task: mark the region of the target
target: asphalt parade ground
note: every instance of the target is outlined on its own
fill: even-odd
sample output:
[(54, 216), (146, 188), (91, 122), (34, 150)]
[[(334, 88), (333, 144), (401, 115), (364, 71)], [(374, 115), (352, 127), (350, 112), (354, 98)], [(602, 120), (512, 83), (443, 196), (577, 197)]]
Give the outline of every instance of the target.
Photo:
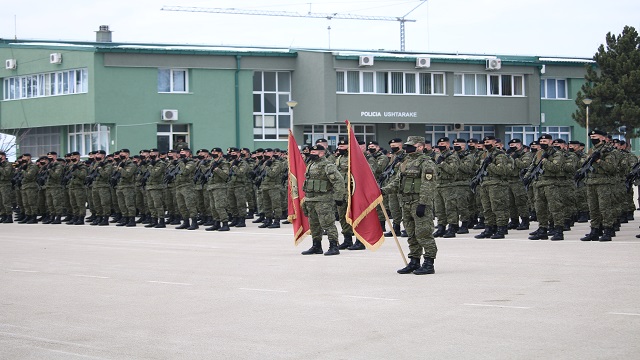
[[(339, 256), (299, 255), (312, 244), (308, 237), (298, 248), (293, 246), (291, 224), (278, 229), (258, 229), (256, 223), (225, 233), (217, 232), (158, 229), (84, 226), (0, 224), (0, 359), (420, 359), (640, 359), (640, 238), (640, 212), (636, 212), (636, 220), (624, 225), (612, 243), (578, 241), (588, 230), (588, 224), (576, 224), (563, 241), (527, 240), (528, 231), (510, 230), (505, 240), (473, 239), (479, 230), (450, 239), (437, 239), (439, 250), (435, 275), (397, 275), (396, 270), (404, 265), (392, 237), (377, 251), (342, 251)], [(406, 255), (406, 238), (400, 238)]]

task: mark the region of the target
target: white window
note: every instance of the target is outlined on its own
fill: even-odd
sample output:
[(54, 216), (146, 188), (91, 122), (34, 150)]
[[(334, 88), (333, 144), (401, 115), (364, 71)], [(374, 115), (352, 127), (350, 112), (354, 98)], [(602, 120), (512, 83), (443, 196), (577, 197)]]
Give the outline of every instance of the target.
[(188, 92), (188, 74), (187, 70), (183, 69), (158, 69), (158, 93), (184, 93)]
[(435, 146), (438, 139), (444, 137), (448, 137), (451, 139), (458, 138), (462, 138), (466, 140), (473, 138), (481, 140), (488, 135), (495, 135), (495, 130), (494, 126), (474, 125), (467, 125), (458, 130), (454, 129), (452, 125), (425, 125), (425, 139), (430, 141)]
[(568, 99), (567, 90), (567, 79), (559, 79), (547, 78), (545, 79), (541, 79), (540, 87), (541, 95), (541, 99)]
[[(287, 104), (291, 99), (291, 72), (263, 71), (255, 71), (253, 79), (253, 110), (254, 122), (253, 127), (254, 139), (259, 140), (286, 140), (288, 137), (288, 130), (291, 125), (291, 110)], [(359, 88), (359, 83), (355, 84), (349, 81), (349, 75), (342, 79), (342, 85), (347, 80), (347, 90), (350, 86)]]
[(444, 73), (391, 72), (381, 71), (376, 72), (368, 71), (337, 71), (337, 86), (336, 91), (339, 93), (364, 93), (369, 94), (373, 93), (382, 94), (437, 94), (441, 95), (445, 94), (445, 81)]
[(19, 142), (20, 154), (29, 153), (35, 156), (41, 154), (45, 154), (50, 151), (61, 152), (60, 143), (61, 138), (60, 127), (38, 127), (36, 128), (31, 128), (23, 131), (16, 137)]
[(507, 143), (511, 140), (516, 138), (522, 140), (523, 143), (528, 145), (533, 141), (538, 139), (539, 135), (543, 133), (550, 134), (555, 139), (562, 139), (566, 141), (571, 141), (571, 126), (552, 126), (539, 128), (538, 126), (507, 126), (505, 129), (505, 138), (503, 143)]
[(3, 100), (10, 100), (34, 98), (40, 97), (73, 94), (87, 93), (88, 89), (88, 69), (75, 69), (58, 72), (36, 74), (9, 78), (4, 78), (4, 85)]
[[(333, 150), (337, 145), (337, 141), (343, 138), (346, 139), (348, 134), (346, 125), (335, 125), (307, 125), (303, 126), (304, 138), (304, 144), (315, 144), (315, 141), (322, 138), (327, 139), (329, 145)], [(353, 126), (354, 134), (358, 140), (367, 141), (371, 141), (376, 140), (375, 129), (375, 125), (371, 124), (358, 124)]]
[(68, 126), (68, 152), (78, 151), (83, 156), (87, 156), (89, 152), (100, 150), (104, 150), (108, 152), (110, 135), (110, 127), (98, 124), (81, 124), (79, 125), (72, 125)]
[(488, 95), (499, 96), (524, 96), (524, 75), (498, 75), (476, 74), (454, 74), (454, 95), (477, 96), (484, 96)]

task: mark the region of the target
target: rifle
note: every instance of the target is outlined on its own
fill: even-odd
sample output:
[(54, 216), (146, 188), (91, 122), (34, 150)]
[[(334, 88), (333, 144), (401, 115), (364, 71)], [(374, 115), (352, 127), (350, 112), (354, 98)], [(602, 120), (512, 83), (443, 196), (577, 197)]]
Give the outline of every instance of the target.
[(20, 188), (22, 184), (24, 176), (24, 171), (17, 171), (12, 178), (11, 182), (13, 188)]
[(147, 169), (143, 174), (141, 178), (140, 183), (143, 189), (147, 187), (146, 186), (148, 180), (150, 176), (150, 171)]
[(194, 174), (193, 180), (194, 184), (203, 183), (201, 178), (203, 175), (201, 167), (205, 162), (207, 160), (202, 160), (198, 162), (195, 173)]
[(631, 192), (635, 181), (640, 178), (640, 161), (633, 166), (633, 167), (628, 175), (626, 176), (625, 185), (627, 192)]
[(118, 184), (122, 176), (122, 174), (120, 171), (116, 171), (111, 177), (110, 179), (110, 183), (111, 187), (115, 188)]
[(169, 184), (173, 182), (177, 176), (181, 174), (182, 173), (182, 169), (176, 163), (176, 166), (170, 170), (167, 170), (167, 171), (164, 178), (164, 182), (165, 184)]
[(378, 183), (380, 187), (390, 178), (395, 174), (395, 167), (398, 163), (402, 162), (406, 155), (406, 153), (402, 153), (394, 158), (394, 161), (387, 166), (384, 170), (382, 174), (378, 177)]
[(42, 168), (39, 172), (36, 179), (36, 182), (40, 188), (41, 188), (46, 185), (46, 181), (47, 182), (49, 178), (48, 165)]
[(470, 185), (471, 189), (473, 193), (476, 193), (476, 188), (483, 182), (484, 178), (487, 174), (487, 166), (492, 162), (492, 158), (489, 154), (483, 162), (481, 166), (476, 172), (476, 173), (472, 179)]
[(257, 186), (255, 187), (260, 187), (260, 186), (267, 174), (267, 172), (266, 167), (263, 167), (262, 169), (256, 177), (254, 181), (254, 184)]
[(98, 170), (102, 165), (103, 167), (103, 162), (100, 162), (89, 174), (85, 179), (85, 186), (90, 187), (98, 176), (99, 175)]
[(593, 165), (601, 156), (601, 151), (594, 151), (585, 162), (582, 166), (576, 173), (574, 177), (574, 181), (577, 188), (583, 186), (584, 180), (587, 176), (587, 174), (595, 170)]
[(75, 169), (78, 168), (74, 164), (71, 168), (65, 171), (61, 179), (61, 185), (65, 186), (69, 185), (68, 184), (71, 180), (73, 176), (72, 174)]
[(211, 165), (207, 170), (202, 176), (200, 179), (202, 185), (206, 184), (213, 175), (213, 171), (219, 166), (222, 160), (215, 160), (217, 161), (213, 161)]
[(540, 175), (544, 174), (543, 163), (542, 159), (541, 159), (532, 170), (529, 176), (527, 177), (523, 177), (522, 180), (526, 191), (527, 189), (527, 192), (532, 183), (538, 179)]

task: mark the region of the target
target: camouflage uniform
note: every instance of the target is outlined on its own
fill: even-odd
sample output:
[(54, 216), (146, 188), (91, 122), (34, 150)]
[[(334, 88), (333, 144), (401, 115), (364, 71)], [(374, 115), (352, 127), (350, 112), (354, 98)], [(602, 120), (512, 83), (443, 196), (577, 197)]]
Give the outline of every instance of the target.
[(248, 178), (249, 166), (247, 162), (240, 158), (232, 161), (229, 171), (230, 176), (228, 184), (229, 211), (234, 218), (235, 225), (241, 224), (244, 225), (244, 220), (247, 214), (247, 207), (246, 184)]
[(112, 198), (110, 182), (111, 176), (113, 172), (113, 163), (106, 161), (96, 162), (94, 171), (96, 172), (96, 177), (92, 184), (92, 192), (98, 217), (100, 217), (99, 221), (93, 221), (97, 225), (105, 226), (109, 224), (108, 219), (111, 213), (112, 207)]
[[(509, 199), (509, 205), (511, 221), (509, 228), (521, 230), (525, 230), (529, 228), (529, 206), (527, 192), (520, 177), (522, 172), (524, 174), (531, 163), (533, 155), (523, 149), (518, 150), (514, 150), (508, 154), (514, 160), (514, 167), (508, 179)], [(521, 220), (519, 223), (518, 216)]]
[(457, 152), (460, 160), (460, 164), (457, 173), (456, 180), (458, 196), (457, 200), (458, 202), (457, 206), (461, 222), (461, 226), (457, 233), (462, 234), (468, 233), (468, 228), (471, 224), (474, 217), (476, 217), (475, 204), (475, 196), (472, 192), (469, 185), (470, 182), (475, 173), (475, 156), (473, 151), (466, 149), (467, 150)]
[(266, 175), (260, 187), (262, 192), (264, 209), (265, 215), (269, 224), (278, 222), (282, 213), (281, 201), (280, 197), (282, 184), (281, 185), (282, 176), (284, 173), (283, 163), (277, 160), (270, 159), (265, 162), (263, 166), (266, 171)]
[(11, 220), (13, 215), (12, 208), (12, 186), (11, 181), (13, 177), (15, 170), (12, 165), (12, 164), (5, 160), (0, 163), (0, 215), (3, 221), (7, 217), (11, 217)]
[(87, 201), (85, 185), (85, 179), (88, 174), (87, 165), (84, 163), (79, 161), (78, 163), (71, 165), (69, 170), (70, 172), (71, 178), (68, 184), (68, 189), (71, 209), (71, 213), (75, 218), (74, 223), (78, 225), (84, 224), (84, 218), (86, 214), (86, 203)]
[(64, 166), (58, 161), (52, 161), (47, 167), (45, 171), (48, 173), (48, 178), (45, 184), (46, 186), (46, 200), (48, 211), (51, 217), (55, 217), (51, 223), (60, 223), (60, 218), (63, 214), (64, 208), (63, 190), (61, 182), (64, 169)]
[[(446, 237), (454, 237), (458, 229), (459, 219), (459, 210), (458, 208), (460, 195), (457, 180), (459, 176), (460, 158), (453, 150), (447, 149), (437, 157), (436, 162), (437, 176), (435, 197), (434, 201), (435, 205), (435, 211), (438, 223), (437, 230), (433, 237), (446, 235)], [(448, 223), (449, 228), (445, 234), (445, 227)]]
[(227, 214), (228, 203), (227, 199), (228, 195), (228, 188), (227, 183), (229, 176), (230, 165), (223, 159), (213, 160), (210, 166), (213, 167), (211, 174), (205, 186), (207, 192), (209, 193), (210, 205), (212, 212), (213, 220), (224, 223), (228, 223), (228, 212)]
[(599, 230), (603, 230), (603, 235), (600, 239), (604, 241), (609, 240), (614, 236), (613, 227), (616, 221), (616, 214), (611, 210), (615, 195), (615, 191), (614, 187), (618, 185), (617, 178), (617, 174), (620, 160), (618, 152), (613, 151), (611, 145), (601, 142), (592, 148), (589, 153), (591, 157), (596, 151), (600, 157), (593, 164), (594, 171), (588, 173), (584, 183), (587, 185), (587, 194), (591, 221), (590, 225), (591, 229), (591, 233), (586, 237), (580, 240), (598, 240)]
[(135, 227), (136, 205), (136, 195), (135, 184), (137, 167), (130, 158), (122, 161), (114, 171), (114, 175), (120, 172), (120, 179), (115, 188), (117, 198), (118, 206), (122, 214), (123, 218), (126, 218), (131, 226), (132, 222)]
[[(543, 161), (542, 168), (543, 172), (533, 184), (535, 196), (535, 208), (539, 225), (538, 233), (542, 236), (538, 238), (546, 239), (546, 230), (559, 226), (561, 228), (564, 221), (564, 208), (563, 197), (566, 195), (562, 193), (563, 189), (561, 183), (564, 179), (565, 157), (563, 153), (550, 146), (545, 150), (541, 149), (535, 155), (529, 170), (525, 176), (529, 177), (531, 170)], [(532, 240), (536, 240), (534, 233)]]
[(23, 166), (23, 178), (20, 190), (22, 195), (25, 213), (29, 218), (27, 221), (35, 220), (35, 218), (38, 213), (38, 203), (37, 205), (38, 190), (36, 180), (39, 168), (36, 164), (29, 162)]
[(147, 180), (145, 188), (147, 193), (148, 199), (149, 209), (154, 226), (161, 224), (160, 227), (164, 226), (165, 219), (164, 192), (166, 188), (166, 184), (164, 182), (164, 178), (167, 166), (165, 161), (157, 159), (151, 159), (146, 171), (149, 171), (149, 176)]
[[(353, 245), (352, 242), (353, 230), (350, 224), (346, 221), (347, 201), (347, 194), (345, 190), (343, 199), (340, 199), (344, 202), (339, 206), (337, 207), (341, 229), (345, 242), (339, 246), (340, 249), (345, 249), (349, 246)], [(344, 184), (346, 190), (347, 187), (347, 181), (349, 181), (348, 170), (348, 153), (338, 156), (335, 161), (336, 168), (342, 177), (345, 183)], [(341, 144), (345, 144), (342, 141)]]
[(495, 234), (491, 238), (502, 238), (507, 232), (507, 226), (509, 219), (508, 202), (509, 204), (509, 195), (507, 189), (507, 179), (511, 175), (513, 168), (513, 160), (504, 153), (506, 152), (494, 146), (491, 150), (486, 150), (481, 159), (483, 162), (488, 157), (492, 158), (486, 169), (488, 173), (481, 184), (481, 201), (486, 224), (488, 230), (477, 236), (487, 237), (491, 233)]
[[(378, 151), (370, 155), (367, 160), (375, 178), (378, 179), (388, 165), (390, 161), (388, 157), (384, 155), (382, 151), (378, 150)], [(386, 218), (384, 215), (380, 206), (376, 207), (378, 218), (381, 224), (383, 229), (385, 229)]]
[[(197, 228), (197, 211), (195, 195), (195, 189), (193, 181), (197, 163), (191, 159), (187, 158), (181, 158), (176, 165), (177, 167), (181, 168), (181, 172), (176, 177), (175, 181), (176, 199), (179, 211), (184, 221), (182, 226), (186, 228)], [(189, 226), (189, 219), (190, 219), (196, 223)]]

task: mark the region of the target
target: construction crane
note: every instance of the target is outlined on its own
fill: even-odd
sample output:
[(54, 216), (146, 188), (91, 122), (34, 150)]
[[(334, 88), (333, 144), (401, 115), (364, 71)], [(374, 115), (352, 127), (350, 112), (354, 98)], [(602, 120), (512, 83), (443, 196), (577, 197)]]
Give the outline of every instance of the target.
[(322, 18), (330, 20), (336, 19), (343, 20), (387, 21), (398, 21), (400, 24), (400, 50), (405, 52), (405, 22), (417, 22), (414, 20), (405, 18), (412, 12), (428, 0), (420, 0), (420, 3), (410, 11), (401, 17), (379, 16), (367, 16), (351, 14), (327, 13), (320, 13), (310, 12), (303, 14), (287, 11), (251, 10), (247, 9), (225, 8), (186, 7), (182, 6), (165, 6), (160, 9), (166, 11), (195, 12), (246, 15), (256, 15), (269, 16), (290, 17), (313, 18)]

